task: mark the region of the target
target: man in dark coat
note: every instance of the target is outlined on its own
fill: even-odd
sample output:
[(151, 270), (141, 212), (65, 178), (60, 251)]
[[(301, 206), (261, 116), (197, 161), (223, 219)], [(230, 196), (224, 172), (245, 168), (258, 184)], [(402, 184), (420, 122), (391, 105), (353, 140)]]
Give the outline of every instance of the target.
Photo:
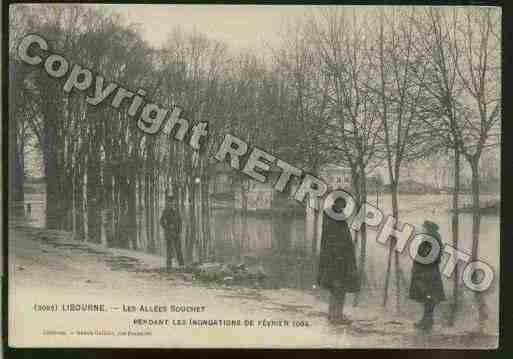
[[(323, 227), (321, 239), (321, 246), (319, 262), (318, 281), (319, 286), (330, 291), (330, 298), (328, 318), (330, 322), (338, 324), (349, 324), (351, 321), (343, 314), (346, 292), (358, 292), (360, 288), (360, 283), (357, 270), (354, 245), (352, 241), (351, 234), (347, 222), (342, 220), (338, 221), (323, 213)], [(332, 208), (334, 211), (339, 213), (343, 211), (346, 205), (346, 201), (341, 198), (337, 198)]]
[(411, 299), (424, 304), (424, 313), (423, 318), (414, 326), (420, 329), (429, 330), (433, 327), (433, 312), (436, 305), (441, 301), (446, 299), (439, 267), (443, 245), (438, 229), (438, 225), (430, 221), (425, 221), (423, 225), (424, 233), (434, 239), (438, 243), (439, 249), (437, 255), (431, 263), (425, 264), (418, 260), (419, 257), (429, 258), (432, 245), (427, 240), (421, 243), (417, 251), (417, 255), (412, 268), (411, 283), (409, 295)]
[(168, 196), (166, 200), (166, 206), (161, 216), (160, 223), (164, 230), (167, 250), (167, 267), (168, 269), (172, 268), (172, 259), (175, 254), (180, 266), (184, 265), (183, 255), (181, 248), (181, 218), (175, 202), (172, 197)]

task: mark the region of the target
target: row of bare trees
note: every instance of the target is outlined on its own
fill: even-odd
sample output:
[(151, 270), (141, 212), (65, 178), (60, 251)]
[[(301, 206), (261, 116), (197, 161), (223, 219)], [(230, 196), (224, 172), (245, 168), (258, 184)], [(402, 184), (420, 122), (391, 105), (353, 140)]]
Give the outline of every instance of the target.
[[(10, 100), (12, 141), (11, 162), (15, 167), (11, 181), (13, 200), (23, 201), (23, 159), (26, 133), (35, 138), (43, 158), (43, 173), (46, 178), (46, 224), (47, 228), (73, 231), (75, 238), (124, 248), (142, 248), (153, 252), (162, 247), (158, 221), (165, 193), (171, 191), (177, 196), (187, 219), (185, 235), (186, 248), (191, 254), (194, 246), (205, 247), (210, 238), (209, 215), (211, 210), (210, 187), (214, 165), (209, 155), (217, 144), (217, 136), (211, 135), (201, 150), (193, 150), (184, 142), (174, 141), (174, 132), (168, 135), (144, 136), (126, 110), (114, 110), (105, 106), (98, 108), (87, 105), (82, 94), (65, 94), (60, 83), (39, 69), (23, 64), (17, 57), (16, 48), (21, 38), (29, 33), (37, 33), (47, 39), (53, 51), (61, 54), (71, 61), (90, 68), (110, 81), (115, 81), (132, 90), (143, 89), (147, 99), (168, 107), (177, 104), (185, 109), (184, 116), (193, 123), (206, 121), (212, 133), (231, 132), (255, 145), (276, 150), (282, 145), (280, 134), (287, 134), (294, 125), (291, 121), (285, 126), (277, 118), (288, 118), (291, 105), (287, 102), (289, 97), (277, 70), (269, 70), (263, 59), (249, 53), (229, 57), (226, 45), (198, 33), (185, 33), (176, 27), (162, 48), (153, 48), (144, 41), (136, 27), (128, 25), (120, 18), (91, 7), (58, 5), (30, 7), (21, 5), (11, 8), (10, 55)], [(233, 181), (242, 182), (240, 176), (233, 175)]]
[[(314, 171), (327, 162), (338, 162), (351, 168), (353, 192), (361, 204), (367, 201), (367, 177), (378, 166), (386, 169), (392, 197), (392, 215), (400, 222), (399, 184), (405, 166), (420, 160), (444, 157), (453, 159), (454, 176), (452, 205), (454, 210), (452, 233), (454, 246), (458, 248), (459, 218), (458, 211), (459, 205), (461, 157), (465, 159), (472, 175), (473, 234), (472, 245), (472, 259), (478, 259), (480, 224), (480, 163), (482, 153), (500, 143), (500, 10), (491, 8), (400, 8), (373, 9), (331, 8), (317, 10), (308, 15), (284, 37), (284, 46), (278, 57), (290, 76), (289, 82), (296, 86), (292, 94), (297, 101), (297, 118), (301, 119), (306, 109), (315, 126), (310, 128), (306, 145), (311, 139), (317, 147), (315, 153), (302, 143), (309, 153), (302, 158), (313, 161), (309, 168)], [(395, 243), (391, 241), (384, 290), (383, 303), (387, 303), (392, 261), (395, 265), (397, 304), (399, 310), (400, 282), (404, 280), (397, 252), (391, 251)], [(365, 284), (366, 230), (364, 225), (360, 232), (360, 270)], [(457, 270), (454, 279), (454, 313), (457, 309), (459, 275)]]
[[(366, 9), (341, 8), (315, 9), (281, 35), (282, 42), (266, 56), (249, 53), (233, 55), (224, 44), (197, 33), (186, 33), (176, 28), (162, 47), (156, 50), (143, 40), (138, 29), (116, 16), (91, 7), (63, 5), (19, 6), (10, 8), (10, 134), (11, 192), (15, 201), (23, 200), (23, 150), (27, 135), (34, 137), (40, 147), (47, 184), (46, 224), (48, 228), (71, 230), (77, 240), (105, 241), (107, 245), (156, 251), (162, 246), (157, 219), (166, 191), (174, 191), (187, 218), (185, 241), (189, 260), (195, 246), (205, 249), (210, 239), (211, 186), (216, 167), (209, 154), (215, 149), (217, 136), (210, 135), (202, 150), (194, 150), (168, 135), (144, 136), (126, 110), (88, 107), (82, 95), (62, 93), (59, 83), (39, 70), (20, 63), (16, 55), (16, 46), (21, 37), (32, 31), (44, 36), (57, 52), (133, 90), (144, 89), (147, 98), (168, 107), (177, 104), (185, 109), (185, 117), (194, 123), (206, 120), (212, 134), (229, 132), (316, 175), (327, 162), (343, 164), (351, 169), (353, 193), (361, 204), (367, 201), (367, 178), (379, 166), (388, 173), (394, 218), (400, 219), (399, 183), (405, 166), (413, 162), (441, 156), (454, 159), (453, 208), (458, 209), (461, 159), (466, 160), (471, 169), (474, 212), (472, 258), (478, 257), (480, 223), (479, 206), (480, 161), (483, 153), (500, 141), (500, 11), (492, 8), (417, 8), (413, 7)], [(384, 305), (387, 303), (392, 263), (395, 267), (397, 302), (399, 307), (399, 285), (404, 278), (391, 242), (384, 292)], [(364, 225), (359, 233), (359, 266), (364, 282), (367, 232)], [(456, 211), (453, 222), (453, 245), (458, 246), (458, 216)], [(234, 173), (233, 182), (245, 181)], [(456, 306), (458, 297), (456, 284), (454, 296)]]

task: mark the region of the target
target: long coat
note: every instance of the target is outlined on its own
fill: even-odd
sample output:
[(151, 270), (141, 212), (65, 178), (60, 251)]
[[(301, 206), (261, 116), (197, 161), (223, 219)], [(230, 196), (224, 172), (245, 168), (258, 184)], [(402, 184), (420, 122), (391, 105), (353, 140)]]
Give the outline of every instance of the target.
[[(414, 260), (411, 277), (411, 282), (409, 294), (410, 299), (423, 303), (431, 301), (432, 302), (437, 303), (446, 299), (439, 267), (443, 246), (439, 232), (432, 231), (427, 234), (437, 240), (440, 250), (435, 261), (429, 264), (424, 264)], [(429, 254), (431, 246), (428, 242), (423, 242), (419, 247), (416, 255), (424, 257)]]
[(166, 207), (163, 212), (161, 216), (160, 223), (163, 228), (164, 228), (166, 236), (166, 240), (171, 239), (168, 237), (179, 237), (181, 230), (181, 219), (180, 215), (178, 211), (170, 207)]
[(351, 238), (350, 230), (346, 221), (337, 221), (331, 218), (324, 213), (321, 243), (320, 258), (317, 282), (321, 287), (332, 291), (355, 292), (359, 291), (360, 287), (360, 282), (357, 270), (354, 245)]

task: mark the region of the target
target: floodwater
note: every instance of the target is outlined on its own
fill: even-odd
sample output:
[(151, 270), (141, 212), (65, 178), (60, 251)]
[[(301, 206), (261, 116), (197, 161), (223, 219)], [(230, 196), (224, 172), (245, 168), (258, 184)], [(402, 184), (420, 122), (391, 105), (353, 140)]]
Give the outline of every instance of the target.
[[(206, 247), (197, 246), (191, 249), (193, 252), (207, 248), (207, 254), (202, 256), (207, 261), (229, 263), (242, 263), (259, 266), (268, 276), (267, 284), (269, 288), (294, 288), (311, 292), (316, 290), (315, 285), (318, 249), (314, 250), (312, 241), (305, 236), (305, 219), (298, 215), (254, 214), (250, 211), (244, 220), (240, 214), (229, 209), (215, 209), (211, 221), (211, 243)], [(496, 277), (490, 288), (483, 295), (487, 317), (481, 324), (481, 330), (491, 334), (498, 334), (498, 289), (500, 241), (500, 217), (496, 215), (486, 215), (481, 217), (479, 259), (489, 264), (494, 271)], [(419, 228), (426, 218), (439, 224), (443, 242), (450, 244), (452, 240), (451, 231), (450, 195), (403, 195), (399, 197), (400, 222), (406, 222)], [(383, 306), (384, 291), (389, 248), (376, 241), (376, 231), (369, 229), (368, 234), (364, 286), (359, 298), (360, 305)], [(408, 299), (408, 290), (412, 262), (407, 249), (398, 256), (400, 276), (396, 276), (396, 270), (393, 259), (389, 287), (387, 308), (394, 309), (403, 316), (418, 317), (421, 310), (420, 305)], [(460, 278), (461, 291), (460, 307), (456, 316), (455, 327), (464, 332), (476, 331), (477, 313), (474, 293), (466, 288)], [(31, 219), (35, 226), (44, 226), (44, 193), (30, 193), (25, 196), (32, 205)], [(472, 216), (468, 214), (460, 214), (460, 250), (470, 253), (472, 238)], [(450, 318), (452, 311), (451, 305), (453, 286), (453, 278), (444, 278), (444, 287), (448, 300), (442, 303), (437, 310), (446, 318)], [(385, 215), (391, 214), (391, 196), (386, 194), (380, 196), (377, 202), (375, 197), (369, 196), (369, 204), (378, 205)], [(159, 254), (164, 255), (164, 247), (161, 243), (158, 247)], [(185, 254), (191, 260), (198, 256), (194, 253)], [(468, 196), (462, 196), (462, 202), (469, 202)], [(441, 265), (442, 269), (448, 257), (444, 256)], [(358, 243), (356, 249), (358, 254), (360, 249)], [(463, 273), (463, 263), (459, 274)], [(488, 196), (482, 196), (485, 202)]]
[[(286, 287), (307, 290), (311, 290), (315, 284), (317, 264), (318, 243), (316, 252), (312, 249), (312, 240), (305, 237), (305, 219), (292, 216), (247, 216), (247, 231), (238, 216), (234, 221), (232, 212), (221, 210), (214, 216), (215, 226), (213, 261), (227, 262), (234, 261), (258, 263), (269, 276), (272, 284), (277, 288)], [(492, 333), (498, 333), (498, 288), (500, 248), (500, 217), (496, 215), (483, 215), (481, 219), (479, 253), (478, 258), (490, 265), (496, 277), (490, 288), (483, 293), (487, 318), (480, 329)], [(400, 223), (408, 223), (419, 229), (426, 218), (439, 224), (443, 243), (452, 244), (452, 230), (451, 226), (452, 214), (449, 210), (451, 201), (450, 195), (404, 195), (399, 197)], [(377, 231), (368, 229), (365, 286), (360, 296), (360, 304), (382, 305), (383, 301), (389, 248), (376, 241)], [(420, 311), (419, 305), (408, 299), (408, 293), (412, 261), (407, 248), (398, 256), (400, 272), (399, 281), (396, 282), (395, 257), (392, 261), (392, 273), (389, 280), (388, 306), (410, 316), (417, 316)], [(456, 316), (455, 324), (468, 331), (474, 330), (473, 323), (477, 322), (475, 295), (463, 285), (461, 277), (465, 264), (460, 263), (460, 299), (461, 307)], [(472, 214), (462, 213), (459, 220), (459, 250), (470, 254), (472, 242)], [(451, 306), (454, 278), (444, 278), (444, 287), (448, 300), (440, 305), (439, 310), (444, 312), (448, 319), (451, 315)], [(380, 195), (378, 205), (385, 216), (391, 214), (391, 195)], [(449, 256), (444, 255), (441, 265), (442, 270)], [(470, 202), (469, 196), (462, 196), (462, 203)], [(369, 203), (376, 206), (376, 198), (369, 198)], [(481, 200), (493, 199), (483, 195)], [(359, 256), (359, 242), (355, 250)]]

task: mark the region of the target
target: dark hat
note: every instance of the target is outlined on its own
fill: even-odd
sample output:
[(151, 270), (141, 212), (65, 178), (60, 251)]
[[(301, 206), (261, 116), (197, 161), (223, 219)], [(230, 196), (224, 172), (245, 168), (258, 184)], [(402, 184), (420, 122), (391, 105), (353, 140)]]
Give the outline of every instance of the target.
[(342, 206), (346, 206), (347, 202), (345, 198), (341, 197), (337, 197), (334, 202), (334, 204), (338, 204)]
[(434, 222), (427, 220), (425, 220), (424, 224), (423, 222), (423, 227), (429, 231), (432, 232), (438, 232), (439, 226)]
[(341, 197), (337, 197), (334, 201), (332, 208), (336, 211), (344, 209), (347, 205), (347, 201), (343, 198)]

